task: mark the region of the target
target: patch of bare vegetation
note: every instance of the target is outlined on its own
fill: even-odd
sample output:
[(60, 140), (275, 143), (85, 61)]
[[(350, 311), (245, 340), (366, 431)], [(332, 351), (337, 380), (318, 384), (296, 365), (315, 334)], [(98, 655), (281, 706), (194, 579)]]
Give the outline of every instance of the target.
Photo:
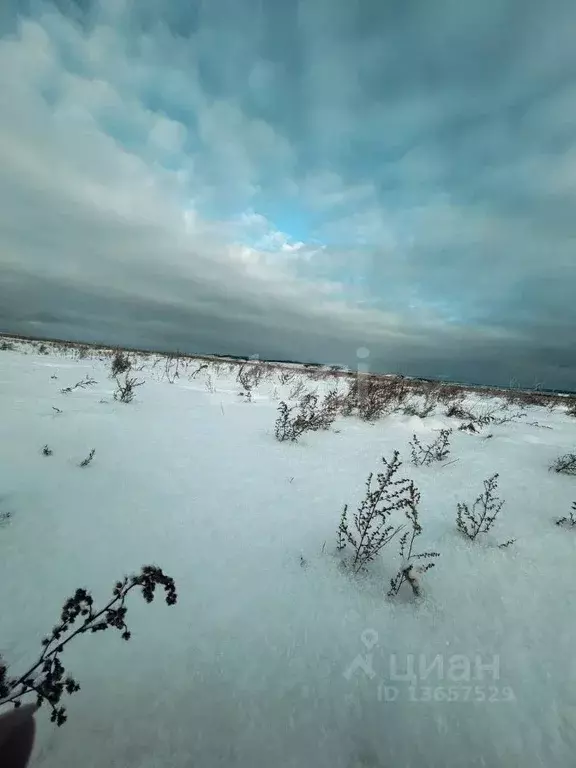
[(342, 407), (342, 415), (347, 416), (356, 415), (364, 421), (374, 421), (381, 417), (394, 411), (404, 400), (408, 393), (404, 380), (400, 377), (388, 378), (365, 375), (357, 375), (350, 381), (347, 393), (343, 396)]
[(96, 380), (92, 379), (88, 374), (83, 379), (72, 386), (64, 388), (60, 390), (62, 394), (68, 394), (72, 392), (77, 389), (84, 389), (97, 383)]
[(281, 442), (287, 441), (296, 442), (300, 436), (306, 432), (329, 429), (336, 417), (338, 410), (337, 402), (329, 393), (323, 400), (315, 393), (306, 393), (298, 403), (290, 407), (284, 400), (279, 403), (277, 419), (275, 425), (275, 435), (277, 440)]
[[(143, 566), (139, 574), (124, 578), (116, 582), (111, 599), (98, 609), (93, 598), (86, 589), (80, 588), (63, 605), (59, 620), (48, 635), (41, 642), (41, 650), (36, 661), (25, 672), (14, 675), (0, 657), (0, 707), (8, 706), (19, 708), (27, 696), (33, 696), (38, 707), (47, 704), (50, 709), (50, 720), (61, 727), (67, 719), (66, 707), (60, 704), (64, 695), (71, 695), (81, 690), (77, 680), (68, 674), (62, 660), (62, 654), (69, 643), (82, 634), (91, 634), (111, 629), (119, 631), (124, 641), (130, 641), (132, 634), (127, 623), (128, 608), (125, 601), (133, 590), (140, 589), (146, 604), (154, 601), (157, 586), (164, 591), (164, 598), (167, 605), (174, 605), (177, 601), (177, 593), (174, 580), (156, 566)], [(18, 760), (14, 765), (24, 765)]]
[(477, 409), (467, 408), (460, 402), (453, 402), (447, 409), (445, 413), (447, 417), (460, 419), (462, 422), (458, 428), (459, 430), (474, 433), (489, 425), (502, 425), (519, 421), (526, 417), (526, 413), (522, 407), (510, 413), (508, 407), (503, 408), (498, 405), (485, 405)]
[(261, 363), (256, 362), (252, 363), (246, 363), (240, 366), (238, 370), (236, 380), (240, 384), (241, 388), (239, 395), (244, 397), (249, 403), (252, 399), (252, 393), (259, 385), (267, 372), (266, 367)]
[(404, 415), (412, 416), (416, 416), (422, 419), (426, 418), (433, 413), (438, 403), (437, 391), (435, 389), (431, 389), (422, 396), (411, 396), (409, 402), (404, 406), (403, 411)]
[(125, 372), (123, 380), (119, 377), (115, 377), (116, 384), (116, 388), (113, 395), (115, 400), (124, 403), (128, 403), (132, 402), (135, 396), (135, 389), (143, 385), (145, 381), (140, 381), (126, 373)]
[[(497, 473), (483, 482), (484, 492), (479, 495), (471, 507), (465, 503), (457, 503), (457, 509), (456, 524), (459, 531), (471, 540), (475, 540), (480, 534), (487, 533), (491, 530), (504, 504), (496, 495), (499, 475)], [(506, 547), (513, 543), (513, 540), (509, 540), (501, 547)]]
[(434, 559), (440, 556), (440, 553), (433, 551), (415, 552), (416, 539), (422, 534), (423, 529), (420, 523), (418, 506), (420, 501), (420, 493), (410, 480), (407, 502), (404, 506), (404, 513), (409, 525), (409, 529), (403, 533), (399, 540), (400, 544), (399, 551), (401, 563), (396, 575), (390, 582), (389, 597), (395, 597), (404, 583), (409, 585), (415, 598), (419, 597), (421, 593), (420, 579), (423, 574), (436, 566)]
[(174, 384), (176, 379), (180, 378), (180, 373), (183, 366), (182, 360), (179, 354), (177, 353), (172, 355), (173, 354), (166, 355), (164, 373), (166, 379), (169, 383)]
[(568, 453), (561, 456), (551, 465), (550, 470), (560, 473), (572, 475), (576, 475), (576, 454), (572, 453)]
[(88, 455), (85, 459), (80, 462), (79, 466), (83, 468), (88, 467), (92, 462), (94, 458), (95, 454), (95, 449), (91, 449), (90, 453)]
[(189, 380), (193, 380), (196, 376), (204, 370), (208, 369), (208, 366), (205, 362), (204, 364), (200, 364), (189, 376)]
[(375, 476), (371, 472), (367, 479), (365, 496), (354, 515), (350, 517), (348, 504), (343, 507), (337, 534), (337, 550), (343, 557), (342, 566), (356, 575), (365, 570), (398, 534), (407, 526), (394, 521), (395, 513), (402, 512), (409, 525), (409, 529), (403, 533), (399, 540), (399, 551), (401, 563), (395, 577), (391, 579), (388, 597), (396, 596), (404, 583), (409, 584), (415, 597), (421, 595), (420, 576), (434, 566), (433, 558), (440, 556), (437, 552), (427, 551), (419, 553), (415, 552), (415, 542), (422, 532), (418, 510), (421, 495), (412, 481), (407, 479), (395, 479), (400, 465), (399, 452), (395, 451), (390, 462), (383, 458), (384, 470)]
[(111, 371), (110, 376), (114, 378), (128, 372), (132, 366), (132, 362), (129, 357), (123, 350), (116, 349), (112, 358), (110, 370)]
[(448, 457), (450, 453), (450, 449), (449, 440), (452, 430), (442, 429), (438, 437), (433, 442), (426, 446), (422, 445), (414, 433), (411, 443), (410, 441), (412, 463), (416, 466), (427, 466), (436, 461), (442, 461)]
[(558, 519), (555, 521), (557, 526), (564, 527), (572, 528), (576, 527), (576, 502), (572, 502), (572, 511), (569, 511), (568, 515)]

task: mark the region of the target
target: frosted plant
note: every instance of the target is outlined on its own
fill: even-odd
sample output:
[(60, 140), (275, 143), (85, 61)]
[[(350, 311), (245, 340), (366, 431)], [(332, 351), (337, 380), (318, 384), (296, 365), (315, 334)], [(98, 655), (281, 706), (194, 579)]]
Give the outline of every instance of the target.
[(471, 540), (475, 540), (479, 534), (486, 533), (492, 528), (503, 505), (504, 501), (498, 499), (496, 495), (499, 474), (497, 473), (483, 482), (484, 492), (478, 496), (471, 508), (465, 503), (458, 503), (456, 522), (458, 529)]
[(5, 705), (20, 707), (25, 697), (35, 695), (37, 705), (48, 704), (51, 710), (51, 721), (60, 727), (67, 720), (66, 708), (60, 704), (64, 694), (71, 695), (81, 689), (76, 679), (67, 674), (62, 661), (63, 651), (72, 640), (82, 634), (98, 632), (113, 629), (120, 631), (123, 640), (130, 641), (131, 633), (126, 622), (128, 608), (124, 605), (128, 594), (136, 588), (140, 588), (145, 601), (150, 604), (154, 599), (157, 585), (164, 588), (166, 605), (174, 605), (178, 599), (174, 581), (157, 566), (143, 566), (139, 574), (124, 578), (115, 584), (112, 597), (102, 609), (96, 609), (91, 593), (81, 587), (63, 605), (59, 621), (41, 643), (42, 649), (36, 662), (24, 673), (10, 676), (6, 665), (0, 658), (0, 713)]
[(413, 435), (413, 439), (410, 443), (412, 459), (412, 463), (417, 466), (424, 465), (428, 465), (435, 461), (442, 461), (449, 455), (450, 451), (449, 440), (452, 430), (442, 429), (440, 433), (439, 437), (429, 445), (425, 447), (420, 443), (416, 435)]

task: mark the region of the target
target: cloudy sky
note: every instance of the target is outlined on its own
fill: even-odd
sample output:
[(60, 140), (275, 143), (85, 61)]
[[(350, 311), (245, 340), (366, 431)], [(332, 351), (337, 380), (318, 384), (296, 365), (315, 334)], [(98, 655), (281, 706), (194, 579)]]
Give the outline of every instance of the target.
[(150, 347), (356, 365), (358, 348), (369, 349), (368, 365), (375, 370), (486, 383), (576, 388), (576, 4), (571, 0), (485, 0), (74, 0), (0, 0), (0, 331)]

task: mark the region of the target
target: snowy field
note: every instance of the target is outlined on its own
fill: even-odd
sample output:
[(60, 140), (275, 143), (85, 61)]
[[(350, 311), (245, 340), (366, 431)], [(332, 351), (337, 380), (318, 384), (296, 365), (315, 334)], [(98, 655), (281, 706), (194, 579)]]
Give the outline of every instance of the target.
[[(17, 673), (37, 657), (40, 640), (55, 623), (64, 600), (82, 585), (103, 603), (118, 578), (153, 562), (176, 580), (178, 603), (146, 605), (136, 593), (129, 598), (130, 643), (112, 631), (78, 637), (62, 656), (83, 689), (65, 700), (69, 722), (57, 729), (41, 709), (32, 767), (212, 768), (218, 766), (297, 768), (516, 766), (573, 766), (576, 753), (575, 563), (576, 530), (555, 525), (576, 499), (576, 477), (548, 471), (557, 456), (576, 450), (576, 419), (563, 408), (528, 407), (520, 417), (467, 434), (441, 403), (425, 419), (399, 410), (372, 423), (340, 416), (329, 430), (305, 433), (297, 442), (279, 442), (273, 434), (279, 400), (288, 398), (296, 383), (265, 378), (249, 400), (239, 395), (236, 366), (210, 365), (194, 375), (198, 361), (166, 374), (165, 361), (153, 356), (135, 362), (142, 385), (129, 405), (114, 401), (109, 357), (99, 353), (84, 359), (50, 349), (46, 355), (24, 342), (0, 353), (0, 511), (6, 519), (0, 526), (0, 653)], [(335, 537), (344, 503), (354, 512), (364, 495), (367, 474), (379, 471), (397, 448), (403, 462), (398, 476), (412, 479), (421, 493), (419, 550), (437, 550), (436, 567), (422, 575), (422, 597), (415, 599), (407, 583), (394, 599), (386, 594), (399, 565), (398, 546), (393, 541), (363, 577), (354, 578), (339, 567)], [(497, 472), (504, 505), (491, 532), (470, 542), (456, 528), (457, 502), (473, 503), (486, 479)], [(411, 465), (409, 444), (414, 433), (426, 444), (451, 427), (449, 458), (424, 467)], [(477, 409), (499, 405), (475, 395), (466, 402)], [(300, 374), (306, 388), (321, 391), (333, 383), (310, 381)], [(97, 383), (61, 394), (88, 375)], [(94, 448), (94, 459), (85, 469), (77, 466)]]

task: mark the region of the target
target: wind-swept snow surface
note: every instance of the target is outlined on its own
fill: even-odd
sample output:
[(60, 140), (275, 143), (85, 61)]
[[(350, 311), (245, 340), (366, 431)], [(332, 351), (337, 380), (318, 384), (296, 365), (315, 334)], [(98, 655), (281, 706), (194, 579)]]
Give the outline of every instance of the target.
[[(57, 620), (63, 601), (82, 585), (102, 603), (119, 577), (154, 562), (177, 581), (177, 606), (130, 600), (132, 640), (126, 644), (113, 632), (78, 637), (65, 651), (66, 666), (83, 688), (67, 700), (68, 723), (55, 729), (43, 708), (37, 716), (39, 731), (32, 765), (38, 768), (118, 766), (124, 768), (212, 768), (218, 766), (297, 768), (516, 766), (572, 767), (576, 750), (575, 579), (576, 531), (555, 526), (554, 520), (567, 514), (576, 496), (576, 478), (548, 471), (557, 456), (576, 450), (576, 420), (562, 409), (528, 408), (523, 417), (468, 435), (440, 404), (426, 419), (395, 412), (371, 424), (339, 416), (331, 430), (305, 434), (296, 444), (274, 440), (277, 404), (294, 387), (269, 377), (253, 389), (251, 401), (240, 395), (235, 370), (210, 364), (195, 376), (198, 360), (167, 380), (164, 361), (142, 357), (136, 376), (144, 382), (129, 405), (115, 402), (106, 356), (78, 360), (50, 349), (47, 356), (22, 343), (0, 354), (0, 511), (11, 514), (0, 528), (0, 653), (16, 672), (36, 659), (41, 639)], [(354, 578), (341, 569), (334, 549), (342, 505), (354, 512), (363, 497), (368, 473), (378, 471), (397, 448), (403, 462), (398, 476), (413, 479), (420, 492), (421, 549), (440, 552), (436, 567), (422, 575), (423, 596), (415, 601), (407, 584), (394, 600), (385, 596), (399, 565), (397, 544), (393, 541), (364, 577)], [(499, 472), (498, 496), (506, 501), (491, 533), (469, 542), (455, 528), (457, 502), (472, 504), (494, 472)], [(452, 428), (448, 460), (417, 468), (410, 463), (410, 439), (430, 443), (442, 428)], [(61, 394), (88, 375), (97, 383)], [(308, 390), (326, 387), (299, 374)], [(94, 449), (94, 460), (84, 469), (77, 465)], [(41, 454), (46, 443), (54, 454)]]

